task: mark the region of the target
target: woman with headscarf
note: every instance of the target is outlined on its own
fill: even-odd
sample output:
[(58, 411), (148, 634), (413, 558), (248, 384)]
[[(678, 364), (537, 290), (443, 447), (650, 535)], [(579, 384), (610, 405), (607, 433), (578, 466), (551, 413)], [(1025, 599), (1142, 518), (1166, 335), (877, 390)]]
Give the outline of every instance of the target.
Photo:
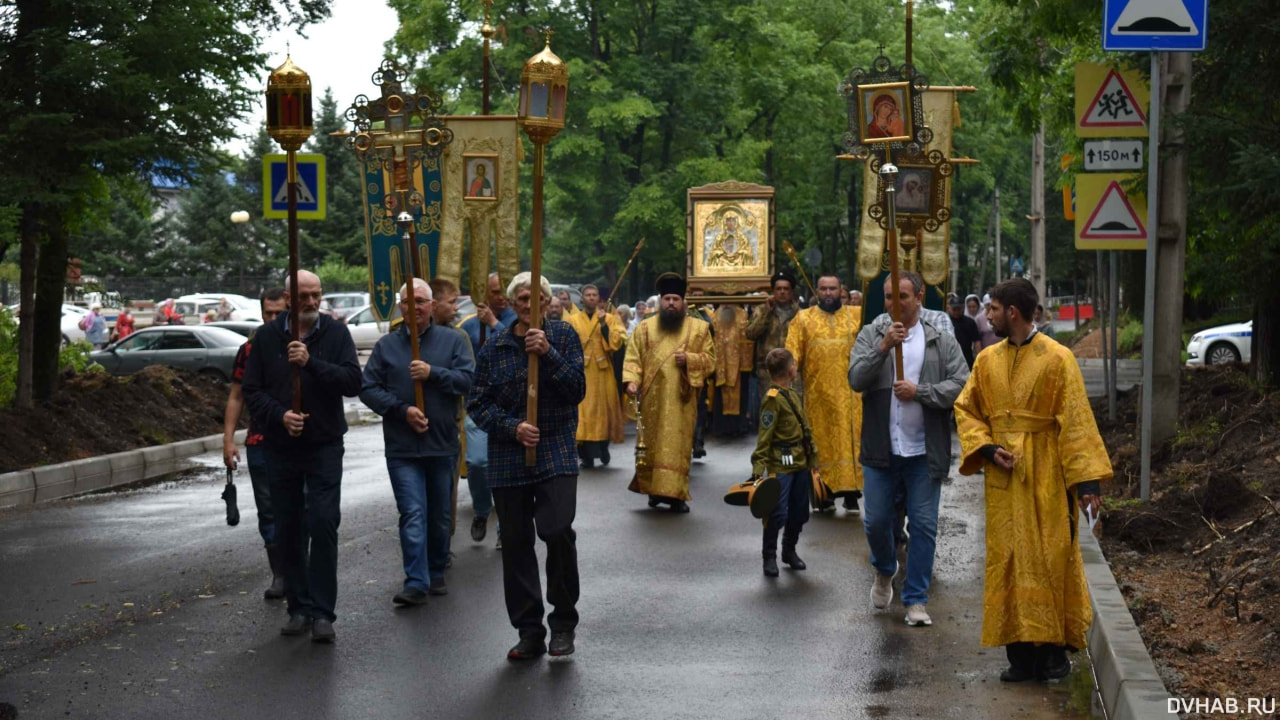
[(982, 302), (977, 294), (971, 294), (965, 297), (965, 314), (976, 322), (981, 339), (981, 345), (983, 349), (999, 341), (990, 325), (985, 313), (986, 304)]

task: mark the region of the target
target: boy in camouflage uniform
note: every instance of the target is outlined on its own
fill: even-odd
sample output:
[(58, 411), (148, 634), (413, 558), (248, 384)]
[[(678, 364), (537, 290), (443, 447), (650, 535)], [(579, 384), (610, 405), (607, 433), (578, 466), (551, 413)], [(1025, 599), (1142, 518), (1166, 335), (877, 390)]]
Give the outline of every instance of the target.
[(793, 354), (784, 348), (775, 348), (766, 355), (765, 364), (771, 378), (771, 385), (762, 398), (757, 449), (752, 455), (753, 475), (763, 476), (767, 473), (776, 475), (780, 483), (779, 502), (766, 521), (763, 534), (763, 571), (766, 577), (778, 577), (777, 542), (779, 528), (783, 527), (782, 560), (794, 570), (805, 570), (806, 565), (796, 552), (795, 547), (802, 528), (809, 518), (809, 495), (812, 482), (810, 468), (816, 465), (817, 458), (812, 446), (811, 433), (804, 416), (801, 398), (791, 386), (798, 372)]

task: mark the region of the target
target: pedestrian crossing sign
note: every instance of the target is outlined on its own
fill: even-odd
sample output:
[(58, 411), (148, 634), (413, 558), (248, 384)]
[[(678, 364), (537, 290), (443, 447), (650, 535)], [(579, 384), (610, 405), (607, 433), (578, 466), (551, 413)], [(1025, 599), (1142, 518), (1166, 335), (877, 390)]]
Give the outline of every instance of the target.
[[(296, 160), (298, 177), (297, 192), (297, 216), (299, 220), (323, 220), (326, 216), (326, 175), (325, 156), (321, 154), (296, 154)], [(268, 154), (263, 157), (263, 214), (265, 218), (286, 219), (288, 215), (287, 157), (283, 154)]]
[(1147, 113), (1150, 93), (1148, 84), (1137, 71), (1120, 69), (1095, 63), (1077, 63), (1075, 71), (1075, 101), (1076, 135), (1081, 138), (1131, 138), (1148, 136)]
[(1077, 174), (1076, 250), (1146, 250), (1149, 233), (1146, 200), (1143, 194), (1126, 191), (1125, 185), (1131, 186), (1140, 177), (1135, 174)]

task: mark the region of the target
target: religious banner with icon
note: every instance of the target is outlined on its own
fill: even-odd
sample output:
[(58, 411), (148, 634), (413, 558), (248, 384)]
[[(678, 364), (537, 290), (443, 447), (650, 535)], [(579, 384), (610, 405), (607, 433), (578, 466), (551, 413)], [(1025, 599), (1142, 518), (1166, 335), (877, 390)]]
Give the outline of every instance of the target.
[[(382, 92), (375, 100), (359, 94), (344, 115), (355, 127), (355, 133), (346, 136), (360, 161), (363, 181), (366, 236), (370, 277), (370, 305), (378, 320), (389, 321), (397, 303), (399, 289), (411, 272), (427, 280), (435, 276), (440, 253), (443, 207), (441, 155), (452, 141), (452, 135), (439, 116), (443, 101), (438, 95), (420, 88), (411, 94), (402, 87), (408, 72), (391, 60), (385, 60), (371, 78)], [(414, 233), (407, 244), (397, 225), (397, 216), (406, 212), (413, 218)], [(408, 247), (417, 247), (417, 258), (407, 257)]]
[[(442, 240), (437, 270), (439, 276), (453, 281), (473, 298), (483, 299), (487, 294), (489, 272), (497, 271), (504, 287), (519, 270), (518, 229), (518, 166), (523, 149), (515, 116), (488, 115), (484, 116), (450, 116), (443, 119), (452, 134), (452, 142), (445, 151), (441, 170), (445, 189), (442, 222)], [(462, 278), (464, 254), (467, 250), (469, 278)]]
[(774, 189), (769, 187), (733, 181), (688, 189), (687, 274), (689, 290), (728, 294), (744, 293), (768, 288), (773, 265), (774, 229)]

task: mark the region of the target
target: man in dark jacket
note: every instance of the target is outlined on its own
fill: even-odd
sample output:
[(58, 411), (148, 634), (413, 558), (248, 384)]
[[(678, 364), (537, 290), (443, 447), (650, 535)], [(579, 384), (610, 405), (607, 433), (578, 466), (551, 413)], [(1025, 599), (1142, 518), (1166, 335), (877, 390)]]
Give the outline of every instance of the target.
[[(466, 336), (450, 327), (439, 327), (433, 323), (433, 293), (427, 282), (415, 277), (413, 290), (419, 334), (420, 360), (413, 360), (408, 321), (378, 341), (364, 370), (360, 400), (382, 417), (387, 467), (400, 516), (399, 530), (405, 575), (404, 588), (392, 598), (395, 605), (421, 605), (429, 595), (446, 595), (444, 572), (448, 561), (452, 483), (460, 443), (456, 418), (459, 400), (471, 387), (475, 366)], [(409, 292), (407, 286), (401, 289), (401, 316), (408, 317)], [(415, 386), (421, 384), (425, 412), (417, 407)]]
[[(360, 393), (361, 372), (352, 338), (341, 322), (319, 312), (322, 295), (320, 279), (312, 273), (300, 270), (298, 288), (286, 288), (293, 307), (297, 308), (300, 341), (291, 341), (290, 313), (284, 313), (258, 330), (245, 369), (243, 392), (256, 428), (262, 431), (283, 566), (289, 620), (280, 633), (300, 636), (310, 628), (314, 642), (333, 642), (337, 585), (337, 531), (340, 520), (340, 492), (346, 423), (342, 398)], [(301, 412), (292, 411), (294, 368), (298, 369), (301, 380)]]
[[(551, 630), (550, 653), (554, 656), (571, 655), (578, 616), (579, 581), (573, 520), (576, 512), (576, 486), (579, 469), (576, 441), (578, 406), (587, 393), (582, 348), (577, 334), (566, 322), (545, 321), (541, 328), (531, 327), (531, 294), (541, 289), (544, 304), (552, 298), (549, 281), (532, 282), (530, 272), (517, 274), (506, 290), (518, 316), (516, 323), (495, 333), (477, 355), (476, 386), (469, 399), (468, 414), (489, 437), (489, 482), (502, 528), (504, 591), (509, 618), (521, 640), (507, 652), (509, 660), (529, 660), (548, 652), (539, 570), (535, 550), (535, 534), (546, 543), (547, 598), (555, 608), (547, 619)], [(539, 357), (537, 426), (527, 422), (528, 362), (530, 353)], [(526, 448), (536, 449), (536, 464), (526, 467)]]
[[(898, 569), (894, 544), (895, 496), (904, 492), (910, 532), (903, 597), (908, 625), (925, 627), (933, 623), (926, 610), (934, 560), (941, 483), (948, 475), (951, 462), (951, 410), (968, 377), (968, 369), (956, 338), (921, 315), (925, 287), (919, 274), (903, 272), (898, 290), (900, 322), (883, 314), (862, 328), (851, 353), (849, 379), (852, 389), (864, 394), (860, 460), (864, 470), (864, 526), (876, 575), (870, 596), (875, 609), (887, 609), (893, 597), (892, 580)], [(899, 347), (904, 363), (902, 377), (898, 377), (893, 356)], [(893, 303), (891, 280), (885, 279), (885, 308)]]

